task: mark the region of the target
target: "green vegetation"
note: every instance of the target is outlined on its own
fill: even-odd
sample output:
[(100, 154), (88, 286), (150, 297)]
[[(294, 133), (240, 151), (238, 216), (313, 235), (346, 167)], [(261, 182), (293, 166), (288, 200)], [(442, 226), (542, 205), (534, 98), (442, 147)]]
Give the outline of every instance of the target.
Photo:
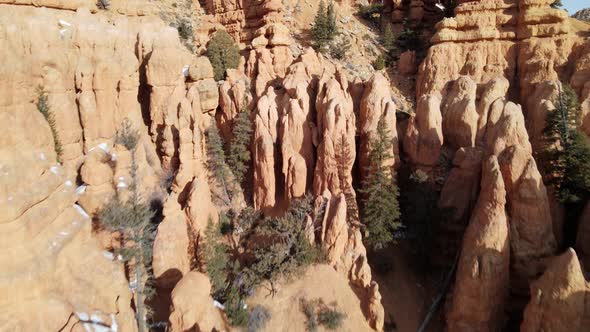
[(146, 277), (150, 280), (153, 274), (151, 269), (153, 240), (155, 235), (155, 226), (152, 220), (155, 215), (149, 204), (140, 197), (138, 185), (138, 167), (136, 159), (136, 150), (139, 139), (139, 133), (133, 129), (130, 122), (126, 120), (117, 134), (115, 142), (124, 146), (131, 152), (130, 182), (128, 186), (129, 196), (125, 199), (118, 197), (113, 197), (99, 213), (99, 222), (101, 226), (110, 231), (119, 233), (122, 237), (122, 247), (116, 250), (116, 254), (121, 255), (122, 260), (128, 264), (134, 275), (130, 283), (136, 294), (136, 318), (138, 326), (140, 332), (148, 331), (148, 325), (145, 317), (151, 315), (151, 309), (144, 303), (155, 294), (155, 289), (150, 282), (143, 283)]
[(257, 332), (262, 330), (271, 316), (270, 312), (265, 307), (258, 305), (253, 308), (249, 315), (247, 331), (250, 332)]
[(230, 35), (225, 31), (218, 31), (213, 36), (207, 45), (206, 54), (210, 61), (214, 71), (214, 77), (217, 81), (225, 79), (225, 74), (227, 69), (234, 69), (238, 67), (240, 57), (238, 45), (234, 43), (234, 42)]
[[(264, 312), (248, 312), (244, 307), (245, 299), (254, 289), (265, 281), (270, 283), (274, 295), (274, 283), (281, 277), (288, 278), (305, 266), (318, 262), (323, 258), (321, 251), (305, 237), (306, 226), (305, 218), (311, 211), (311, 199), (294, 200), (291, 206), (283, 217), (263, 218), (251, 208), (244, 209), (239, 215), (228, 213), (230, 226), (225, 226), (227, 239), (221, 233), (222, 221), (217, 229), (211, 225), (207, 231), (204, 252), (206, 267), (212, 283), (212, 296), (225, 304), (225, 313), (233, 326), (257, 325)], [(233, 248), (226, 244), (231, 242), (237, 247)]]
[(346, 315), (335, 308), (330, 308), (326, 307), (321, 309), (318, 315), (318, 320), (319, 324), (325, 326), (329, 330), (336, 330), (340, 328), (344, 319), (346, 318)]
[(219, 228), (215, 227), (211, 221), (209, 221), (205, 234), (205, 243), (203, 252), (205, 260), (207, 264), (206, 270), (211, 282), (213, 296), (217, 297), (225, 291), (227, 287), (227, 282), (228, 268), (230, 260), (229, 253), (229, 248), (222, 240), (222, 234)]
[(53, 113), (50, 108), (48, 101), (48, 97), (46, 92), (42, 87), (38, 87), (37, 90), (38, 98), (36, 106), (38, 111), (44, 116), (50, 127), (54, 142), (54, 149), (56, 153), (57, 163), (61, 162), (62, 151), (62, 147), (57, 131), (56, 126), (56, 122)]
[(547, 115), (544, 133), (548, 146), (545, 152), (546, 170), (550, 180), (549, 184), (554, 187), (559, 201), (563, 203), (576, 203), (587, 201), (590, 197), (590, 146), (585, 135), (578, 130), (580, 105), (574, 91), (565, 84), (554, 102), (556, 110)]
[(580, 106), (575, 92), (567, 85), (562, 86), (554, 103), (556, 109), (547, 114), (544, 135), (546, 146), (542, 156), (547, 182), (553, 189), (558, 200), (565, 206), (564, 240), (565, 246), (572, 246), (576, 243), (577, 223), (585, 204), (590, 198), (590, 144), (587, 137), (578, 128), (579, 122)]
[(329, 330), (338, 330), (342, 325), (343, 321), (346, 317), (345, 314), (337, 310), (335, 302), (330, 307), (325, 304), (322, 299), (310, 300), (301, 297), (300, 302), (300, 308), (308, 320), (306, 324), (308, 332), (316, 332), (320, 324)]
[(227, 163), (235, 178), (237, 183), (242, 183), (250, 165), (251, 155), (250, 147), (252, 138), (253, 127), (250, 117), (250, 113), (245, 107), (236, 117), (233, 126), (233, 137), (230, 142)]
[(306, 238), (306, 232), (305, 217), (312, 211), (311, 199), (293, 200), (292, 205), (284, 216), (269, 218), (257, 225), (253, 231), (253, 237), (267, 240), (257, 242), (258, 246), (252, 251), (254, 258), (252, 262), (245, 271), (250, 284), (256, 285), (264, 281), (270, 282), (273, 294), (275, 292), (274, 283), (281, 277), (290, 277), (301, 268), (322, 260), (322, 252)]
[(326, 9), (323, 0), (320, 3), (314, 22), (310, 30), (311, 37), (315, 48), (321, 52), (324, 52), (331, 41), (335, 38), (338, 33), (336, 22), (336, 17), (334, 9), (334, 3), (331, 1)]
[(378, 56), (372, 63), (373, 68), (378, 71), (381, 70), (382, 70), (386, 67), (386, 63), (385, 59), (382, 55), (378, 55)]
[(225, 203), (229, 205), (231, 198), (231, 191), (229, 187), (229, 180), (228, 167), (226, 163), (226, 159), (224, 149), (224, 144), (214, 120), (213, 119), (206, 133), (207, 149), (207, 166), (212, 176), (212, 180), (216, 181), (220, 185), (224, 192), (224, 197), (221, 198)]
[(410, 22), (407, 18), (404, 22), (404, 27), (397, 39), (397, 47), (403, 52), (408, 50), (415, 51), (420, 51), (424, 49), (424, 44), (421, 37), (419, 33), (423, 28), (419, 25), (415, 25)]
[(398, 200), (398, 189), (395, 182), (394, 172), (391, 167), (385, 166), (386, 162), (393, 158), (392, 151), (392, 140), (386, 125), (383, 116), (379, 121), (377, 127), (376, 137), (371, 139), (369, 158), (371, 163), (371, 168), (365, 178), (361, 192), (364, 196), (362, 215), (362, 219), (367, 227), (368, 233), (366, 240), (368, 245), (375, 249), (381, 249), (394, 240), (394, 233), (402, 226), (399, 222), (400, 214)]
[(397, 39), (393, 31), (391, 24), (386, 24), (381, 37), (381, 43), (385, 50), (389, 61), (393, 61), (396, 56), (397, 48), (396, 43)]
[(330, 44), (329, 51), (330, 51), (330, 55), (335, 59), (339, 60), (343, 60), (346, 56), (347, 52), (350, 48), (350, 43), (348, 39), (344, 38), (338, 42)]
[(381, 17), (383, 10), (383, 4), (379, 2), (368, 5), (361, 5), (358, 10), (357, 15), (362, 18), (373, 24), (374, 26), (379, 27), (381, 23)]
[(175, 22), (172, 23), (171, 26), (177, 29), (179, 36), (181, 41), (189, 51), (193, 52), (195, 51), (194, 40), (194, 34), (192, 24), (190, 18), (182, 17), (177, 17)]

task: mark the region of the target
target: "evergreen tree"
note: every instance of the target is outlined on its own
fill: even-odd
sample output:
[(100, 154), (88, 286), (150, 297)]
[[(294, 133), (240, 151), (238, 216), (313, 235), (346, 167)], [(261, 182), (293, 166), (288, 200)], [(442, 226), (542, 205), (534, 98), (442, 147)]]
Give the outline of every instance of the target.
[(226, 289), (228, 282), (228, 267), (230, 262), (228, 246), (223, 242), (222, 235), (218, 227), (215, 226), (210, 219), (205, 232), (205, 241), (203, 253), (206, 265), (206, 271), (211, 281), (211, 291), (214, 298), (219, 298)]
[(238, 46), (227, 32), (222, 30), (215, 33), (207, 45), (206, 54), (210, 61), (214, 71), (214, 78), (218, 81), (224, 79), (226, 70), (232, 68), (234, 69), (238, 67), (240, 57), (239, 52), (239, 48)]
[(124, 146), (131, 152), (130, 182), (128, 186), (129, 197), (124, 200), (120, 197), (113, 197), (99, 213), (99, 222), (105, 228), (114, 232), (119, 232), (122, 236), (122, 247), (117, 252), (125, 263), (133, 263), (134, 277), (131, 282), (136, 298), (136, 316), (139, 332), (148, 331), (146, 317), (151, 314), (150, 308), (144, 302), (155, 294), (155, 289), (149, 282), (144, 284), (144, 278), (151, 279), (153, 274), (151, 269), (153, 241), (155, 234), (155, 225), (151, 222), (155, 214), (148, 203), (140, 197), (138, 185), (138, 167), (136, 159), (137, 144), (139, 140), (139, 133), (132, 129), (131, 124), (127, 119), (115, 138), (115, 142)]
[(362, 219), (367, 227), (368, 233), (366, 240), (369, 245), (375, 249), (381, 249), (394, 240), (394, 233), (401, 225), (399, 221), (400, 216), (398, 200), (398, 189), (396, 185), (393, 170), (388, 166), (384, 166), (387, 161), (393, 158), (392, 151), (392, 141), (387, 128), (383, 116), (379, 121), (377, 128), (376, 137), (371, 140), (371, 147), (369, 155), (371, 163), (371, 167), (364, 181), (362, 190), (361, 191), (364, 195), (364, 208), (362, 211)]
[(334, 7), (334, 2), (330, 1), (327, 8), (326, 15), (327, 24), (326, 28), (327, 30), (327, 35), (329, 36), (329, 40), (332, 40), (338, 33), (338, 31), (336, 21), (336, 15)]
[(211, 173), (213, 178), (222, 188), (224, 192), (224, 196), (223, 199), (226, 204), (229, 204), (231, 199), (230, 192), (228, 185), (228, 176), (226, 160), (222, 139), (214, 120), (213, 120), (206, 133), (207, 149), (207, 166)]
[(250, 147), (253, 129), (249, 111), (245, 109), (238, 113), (233, 125), (233, 137), (229, 145), (229, 153), (227, 161), (229, 167), (235, 177), (237, 183), (242, 183), (244, 179), (245, 175), (248, 170), (251, 157)]
[(392, 61), (395, 60), (397, 48), (396, 45), (396, 37), (393, 31), (391, 23), (386, 24), (381, 37), (381, 42), (386, 51), (388, 61)]
[(585, 136), (578, 131), (580, 105), (574, 91), (565, 84), (554, 102), (556, 109), (548, 114), (544, 134), (549, 144), (545, 153), (546, 169), (549, 179), (549, 183), (554, 186), (559, 200), (563, 203), (576, 203), (587, 200), (590, 196), (590, 146)]
[(325, 7), (325, 3), (321, 0), (314, 22), (310, 30), (311, 35), (315, 48), (323, 52), (331, 41), (332, 41), (337, 34), (336, 16), (335, 14), (333, 2), (329, 4), (328, 8)]

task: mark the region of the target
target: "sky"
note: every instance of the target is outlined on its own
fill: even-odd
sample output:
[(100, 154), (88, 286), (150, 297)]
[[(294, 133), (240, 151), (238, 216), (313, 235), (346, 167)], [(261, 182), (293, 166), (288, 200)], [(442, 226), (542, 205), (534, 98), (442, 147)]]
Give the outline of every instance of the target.
[(576, 12), (581, 9), (590, 7), (590, 0), (562, 0), (562, 3), (564, 6), (568, 11), (570, 15), (574, 14)]

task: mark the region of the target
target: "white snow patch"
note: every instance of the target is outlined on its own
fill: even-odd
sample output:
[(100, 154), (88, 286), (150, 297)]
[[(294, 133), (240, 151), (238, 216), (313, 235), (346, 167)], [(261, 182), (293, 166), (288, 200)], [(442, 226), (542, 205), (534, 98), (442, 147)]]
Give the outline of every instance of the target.
[(50, 167), (50, 171), (54, 174), (58, 175), (59, 173), (59, 168), (56, 164), (56, 166), (52, 166)]
[(64, 186), (71, 187), (73, 185), (72, 181), (68, 180), (64, 183), (66, 185)]
[(99, 324), (95, 324), (93, 325), (94, 329), (94, 332), (110, 332), (112, 331), (110, 327), (103, 325)]
[(46, 157), (44, 153), (40, 153), (39, 155), (39, 159), (42, 160), (46, 160)]
[(112, 153), (111, 155), (111, 159), (112, 161), (116, 161), (117, 159), (117, 155), (116, 153)]
[(214, 306), (222, 310), (226, 309), (225, 308), (224, 305), (217, 301), (218, 300), (213, 300), (213, 306)]
[(69, 30), (65, 29), (60, 29), (59, 32), (62, 37), (66, 35), (64, 34)]
[(68, 27), (72, 25), (68, 22), (64, 20), (60, 19), (59, 21), (59, 25), (64, 26), (68, 26)]
[(101, 143), (97, 146), (101, 149), (106, 153), (110, 152), (109, 151), (109, 148), (107, 143), (105, 142)]
[(439, 7), (439, 10), (444, 11), (445, 9), (445, 7), (440, 3), (438, 3), (435, 5), (438, 9)]
[(91, 324), (87, 323), (83, 323), (83, 324), (85, 331), (89, 332), (93, 332), (93, 329), (91, 328)]
[(104, 257), (110, 260), (114, 260), (114, 256), (113, 253), (106, 251), (104, 251), (103, 254)]
[(112, 314), (110, 315), (111, 319), (111, 331), (116, 332), (118, 331), (118, 323), (117, 323), (115, 314)]
[(90, 316), (92, 317), (90, 318), (92, 322), (96, 324), (103, 323), (102, 319), (98, 315), (94, 314)]
[(119, 183), (118, 181), (117, 188), (126, 188), (127, 186), (127, 184), (125, 182), (121, 181)]
[(86, 189), (87, 186), (86, 185), (82, 185), (78, 187), (75, 192), (76, 192), (77, 195), (80, 195), (84, 193)]
[(124, 181), (126, 179), (122, 176), (121, 176), (117, 179), (120, 181)]
[(82, 207), (77, 204), (74, 204), (74, 207), (80, 215), (87, 219), (90, 219), (90, 217)]
[(51, 247), (52, 246), (53, 247), (57, 247), (58, 245), (59, 244), (55, 241), (52, 241)]
[(117, 258), (117, 260), (122, 261), (123, 259), (122, 255), (118, 255)]
[(87, 313), (83, 312), (75, 312), (75, 313), (79, 319), (79, 320), (84, 321), (88, 321), (89, 319), (89, 315)]
[(188, 77), (189, 75), (189, 65), (185, 65), (182, 70), (182, 73), (184, 77)]
[(64, 237), (68, 235), (69, 233), (65, 231), (61, 231), (59, 234), (62, 236), (64, 236)]

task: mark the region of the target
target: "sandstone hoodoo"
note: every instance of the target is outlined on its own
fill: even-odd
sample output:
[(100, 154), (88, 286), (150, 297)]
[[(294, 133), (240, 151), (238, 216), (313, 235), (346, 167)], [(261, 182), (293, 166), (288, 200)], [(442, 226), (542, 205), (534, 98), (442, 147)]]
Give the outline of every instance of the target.
[(590, 220), (590, 29), (583, 10), (570, 17), (568, 1), (540, 0), (309, 1), (149, 0), (0, 0), (0, 192), (0, 331), (250, 331), (519, 331), (586, 332), (589, 326)]

